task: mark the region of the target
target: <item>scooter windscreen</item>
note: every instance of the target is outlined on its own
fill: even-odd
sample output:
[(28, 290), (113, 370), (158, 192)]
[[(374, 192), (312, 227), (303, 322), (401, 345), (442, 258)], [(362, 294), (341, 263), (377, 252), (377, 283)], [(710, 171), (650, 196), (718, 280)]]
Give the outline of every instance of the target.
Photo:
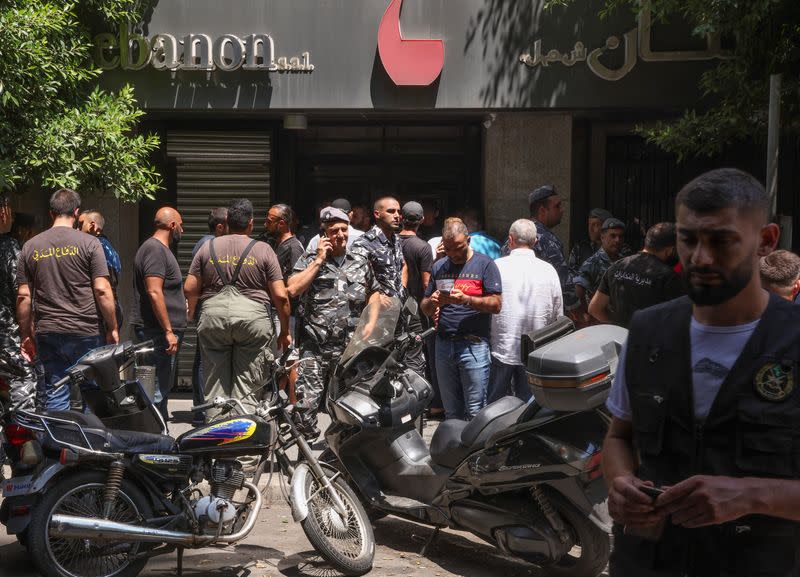
[(398, 298), (381, 296), (379, 299), (367, 305), (363, 311), (353, 336), (343, 352), (339, 362), (340, 366), (344, 366), (362, 351), (370, 347), (388, 347), (391, 343), (395, 336), (395, 331), (401, 310), (402, 304)]

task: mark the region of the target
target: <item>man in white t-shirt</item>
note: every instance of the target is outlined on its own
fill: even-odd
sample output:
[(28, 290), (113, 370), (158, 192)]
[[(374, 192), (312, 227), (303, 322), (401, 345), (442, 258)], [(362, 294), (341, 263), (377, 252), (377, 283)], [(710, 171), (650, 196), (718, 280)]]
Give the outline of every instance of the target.
[(798, 537), (800, 529), (800, 390), (797, 386), (800, 355), (800, 309), (761, 288), (758, 259), (774, 249), (779, 237), (778, 226), (769, 222), (770, 201), (763, 187), (754, 177), (732, 168), (708, 172), (683, 187), (676, 199), (678, 248), (689, 296), (635, 312), (607, 406), (614, 416), (603, 448), (602, 466), (609, 493), (609, 511), (615, 522), (615, 545), (609, 568), (610, 577), (734, 576), (786, 577), (798, 574)]
[(508, 238), (510, 254), (495, 261), (500, 273), (504, 295), (501, 312), (492, 317), (491, 339), (492, 359), (489, 385), (487, 391), (487, 405), (511, 393), (524, 401), (530, 400), (532, 394), (527, 381), (526, 368), (520, 352), (521, 336), (548, 325), (556, 321), (563, 308), (562, 293), (558, 274), (552, 265), (536, 257), (533, 249), (537, 239), (536, 225), (530, 219), (519, 219), (511, 225)]

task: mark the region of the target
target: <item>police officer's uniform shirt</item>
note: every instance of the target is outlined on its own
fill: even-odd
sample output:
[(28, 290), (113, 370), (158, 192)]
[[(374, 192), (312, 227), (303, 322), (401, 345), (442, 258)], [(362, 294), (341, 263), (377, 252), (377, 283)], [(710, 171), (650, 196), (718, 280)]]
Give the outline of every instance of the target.
[(386, 296), (404, 299), (407, 293), (402, 283), (402, 272), (404, 261), (401, 242), (397, 233), (390, 240), (376, 224), (354, 242), (351, 252), (362, 255), (369, 261), (376, 279), (380, 285), (380, 292)]
[[(690, 340), (692, 371), (692, 382), (695, 417), (697, 421), (703, 421), (707, 416), (723, 382), (749, 340), (760, 320), (742, 325), (717, 327), (704, 325), (692, 318), (690, 326)], [(625, 378), (625, 361), (627, 350), (627, 344), (622, 351), (609, 398), (606, 405), (610, 412), (618, 418), (630, 422), (632, 418), (628, 390)]]

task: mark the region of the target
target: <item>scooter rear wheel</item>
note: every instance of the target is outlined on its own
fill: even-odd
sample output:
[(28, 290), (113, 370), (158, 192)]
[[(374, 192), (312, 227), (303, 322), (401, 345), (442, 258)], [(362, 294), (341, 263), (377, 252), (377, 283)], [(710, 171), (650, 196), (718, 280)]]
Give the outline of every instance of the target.
[(547, 567), (547, 576), (558, 577), (596, 577), (601, 574), (607, 565), (610, 553), (610, 536), (572, 506), (566, 500), (554, 495), (550, 495), (551, 501), (572, 533), (575, 544), (573, 550), (556, 563)]
[(328, 491), (321, 487), (313, 475), (309, 474), (306, 479), (304, 496), (308, 503), (309, 513), (302, 522), (302, 528), (314, 548), (337, 570), (347, 575), (357, 576), (364, 575), (372, 569), (375, 546), (373, 531), (367, 515), (356, 496), (340, 475), (332, 481), (333, 488), (344, 503), (347, 513), (346, 517), (342, 517), (335, 509)]

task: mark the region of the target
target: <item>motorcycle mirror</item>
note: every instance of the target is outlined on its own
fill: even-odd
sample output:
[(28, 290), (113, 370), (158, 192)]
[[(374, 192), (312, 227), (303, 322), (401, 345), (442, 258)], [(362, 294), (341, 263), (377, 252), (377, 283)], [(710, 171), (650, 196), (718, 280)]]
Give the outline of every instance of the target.
[(408, 297), (405, 303), (403, 308), (403, 312), (408, 318), (418, 316), (419, 311), (419, 307), (417, 301), (411, 297)]

